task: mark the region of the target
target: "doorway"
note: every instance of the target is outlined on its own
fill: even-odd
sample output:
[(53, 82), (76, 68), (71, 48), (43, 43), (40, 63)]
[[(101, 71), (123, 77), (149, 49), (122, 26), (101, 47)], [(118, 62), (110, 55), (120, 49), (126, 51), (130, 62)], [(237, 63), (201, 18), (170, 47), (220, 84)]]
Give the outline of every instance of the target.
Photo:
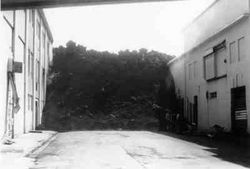
[(197, 128), (198, 124), (198, 96), (194, 96), (193, 112), (193, 122)]
[(246, 91), (245, 86), (241, 87), (233, 88), (231, 90), (231, 113), (232, 131), (236, 134), (243, 134), (247, 132), (247, 117), (246, 98)]
[(36, 118), (35, 122), (35, 126), (36, 128), (39, 124), (40, 119), (39, 121), (40, 117), (39, 112), (39, 104), (37, 99), (35, 102), (35, 116), (36, 114), (35, 120)]

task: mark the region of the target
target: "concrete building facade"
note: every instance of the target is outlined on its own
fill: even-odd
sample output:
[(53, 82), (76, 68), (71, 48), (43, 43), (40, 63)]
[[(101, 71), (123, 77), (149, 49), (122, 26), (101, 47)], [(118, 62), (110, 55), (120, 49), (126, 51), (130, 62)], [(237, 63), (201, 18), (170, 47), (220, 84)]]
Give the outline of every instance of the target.
[(183, 114), (188, 121), (196, 124), (199, 130), (207, 130), (216, 125), (224, 127), (226, 131), (230, 132), (232, 131), (237, 133), (242, 132), (250, 132), (250, 74), (249, 76), (250, 68), (250, 48), (247, 46), (250, 45), (250, 22), (249, 18), (250, 6), (250, 0), (244, 0), (236, 1), (234, 0), (217, 0), (212, 4), (190, 24), (184, 30), (184, 54), (170, 62), (169, 65), (174, 78), (177, 95), (184, 99), (184, 110)]
[(41, 124), (42, 113), (46, 97), (46, 80), (50, 63), (52, 56), (52, 47), (53, 39), (43, 11), (39, 9), (30, 9), (28, 10), (2, 11), (0, 13), (0, 54), (1, 58), (0, 67), (0, 94), (1, 92), (0, 101), (0, 133), (1, 137), (13, 137), (34, 129)]

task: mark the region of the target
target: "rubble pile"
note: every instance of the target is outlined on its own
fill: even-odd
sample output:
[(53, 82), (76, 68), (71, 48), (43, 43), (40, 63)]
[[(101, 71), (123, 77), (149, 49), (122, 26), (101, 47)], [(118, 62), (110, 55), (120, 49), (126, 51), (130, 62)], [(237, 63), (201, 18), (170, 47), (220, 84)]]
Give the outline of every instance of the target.
[(74, 110), (67, 110), (54, 107), (54, 113), (47, 113), (46, 128), (62, 131), (67, 130), (157, 130), (157, 120), (154, 116), (154, 113), (152, 109), (152, 97), (141, 96), (139, 97), (132, 97), (130, 101), (109, 101), (111, 102), (105, 109), (105, 111), (93, 111), (89, 110), (88, 106), (86, 105), (81, 108), (77, 108)]
[(43, 126), (47, 129), (68, 130), (115, 129), (130, 130), (151, 129), (157, 128), (156, 118), (152, 109), (152, 105), (155, 101), (155, 86), (159, 85), (159, 81), (165, 81), (170, 87), (173, 81), (167, 62), (174, 57), (169, 55), (155, 51), (149, 51), (145, 49), (141, 49), (137, 51), (131, 51), (127, 50), (118, 52), (117, 54), (108, 52), (101, 52), (93, 50), (87, 50), (87, 48), (71, 41), (66, 44), (66, 47), (61, 46), (54, 49), (53, 64), (50, 70), (48, 82), (46, 105), (44, 109)]

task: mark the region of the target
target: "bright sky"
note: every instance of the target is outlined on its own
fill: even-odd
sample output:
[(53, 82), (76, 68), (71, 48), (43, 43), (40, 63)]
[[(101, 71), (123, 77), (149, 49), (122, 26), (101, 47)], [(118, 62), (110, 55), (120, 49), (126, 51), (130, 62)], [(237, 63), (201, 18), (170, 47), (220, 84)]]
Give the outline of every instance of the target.
[(85, 46), (89, 49), (93, 49), (103, 51), (117, 52), (124, 49), (135, 50), (142, 48), (146, 48), (149, 50), (155, 50), (169, 54), (180, 56), (183, 50), (181, 30), (215, 0), (185, 0), (187, 1), (165, 2), (137, 3), (131, 4), (108, 5), (62, 8), (46, 9), (45, 11), (54, 39), (54, 46), (64, 45), (67, 41), (72, 40), (80, 44)]

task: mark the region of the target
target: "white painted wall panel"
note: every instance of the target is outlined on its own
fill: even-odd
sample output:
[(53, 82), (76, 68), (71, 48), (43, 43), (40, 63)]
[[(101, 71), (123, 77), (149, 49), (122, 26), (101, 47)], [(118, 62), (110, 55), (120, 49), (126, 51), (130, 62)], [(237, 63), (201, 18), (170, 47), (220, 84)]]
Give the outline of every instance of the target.
[(216, 65), (216, 71), (217, 77), (220, 77), (226, 75), (227, 71), (226, 64), (227, 66), (227, 59), (226, 61), (227, 55), (227, 53), (226, 48), (222, 48), (224, 49), (221, 49), (215, 53)]
[(11, 32), (12, 32), (10, 27), (3, 18), (3, 14), (0, 10), (0, 55), (1, 59), (0, 66), (0, 75), (1, 79), (0, 82), (0, 91), (1, 95), (0, 100), (0, 137), (2, 138), (4, 133), (5, 127), (5, 121), (6, 105), (6, 101), (7, 83), (7, 66), (8, 58), (11, 58), (12, 56), (11, 49), (10, 51), (11, 41)]
[(23, 64), (22, 71), (22, 73), (15, 73), (15, 80), (16, 84), (17, 92), (19, 98), (20, 110), (14, 115), (15, 123), (14, 128), (15, 126), (15, 135), (18, 135), (23, 133), (24, 131), (24, 110), (25, 112), (24, 105), (24, 74), (25, 68), (23, 62), (24, 64), (24, 53), (25, 47), (22, 41), (17, 37), (16, 39), (15, 46), (15, 61), (20, 62)]
[(199, 44), (207, 39), (219, 31), (226, 26), (230, 24), (235, 20), (242, 15), (246, 13), (249, 13), (249, 0), (217, 0), (210, 8), (203, 13), (195, 20), (189, 25), (186, 28), (183, 33), (184, 33), (184, 49), (186, 52), (188, 51)]
[[(0, 92), (2, 95), (0, 98), (0, 136), (2, 137), (4, 133), (6, 120), (5, 122), (6, 107), (7, 85), (7, 64), (8, 58), (14, 58), (14, 62), (15, 61), (23, 63), (22, 73), (15, 73), (15, 80), (18, 94), (19, 98), (20, 110), (15, 114), (15, 118), (14, 133), (16, 136), (28, 131), (34, 129), (35, 112), (35, 95), (31, 101), (29, 95), (30, 94), (34, 94), (32, 90), (32, 83), (33, 83), (31, 79), (32, 75), (28, 77), (29, 70), (28, 65), (28, 48), (31, 52), (33, 47), (32, 41), (34, 32), (34, 27), (32, 27), (32, 23), (29, 22), (29, 15), (25, 15), (25, 11), (16, 11), (16, 15), (15, 20), (10, 20), (14, 17), (13, 12), (9, 11), (0, 12), (0, 54), (1, 59), (0, 66)], [(48, 52), (43, 51), (43, 56), (39, 55), (41, 51), (35, 50), (33, 54), (35, 61), (35, 57), (40, 60), (40, 56), (45, 57), (46, 52), (52, 54), (51, 42), (49, 42), (50, 48)], [(41, 118), (42, 112), (39, 112), (38, 117), (39, 124), (41, 122)], [(35, 46), (40, 46), (40, 41), (34, 41)], [(37, 20), (42, 21), (41, 15), (37, 15)], [(33, 67), (33, 79), (35, 79), (35, 67)], [(45, 35), (48, 33), (47, 28), (43, 28)], [(13, 39), (14, 41), (14, 48), (11, 48)], [(12, 29), (15, 35), (12, 39)], [(29, 64), (35, 66), (35, 62)], [(31, 107), (33, 106), (33, 111), (30, 107), (28, 110), (28, 106)], [(42, 61), (47, 61), (43, 57)], [(39, 84), (40, 87), (45, 85)], [(12, 53), (12, 49), (14, 49), (14, 53)], [(3, 16), (3, 15), (5, 15), (5, 20)], [(28, 25), (26, 28), (25, 24)], [(42, 82), (39, 80), (40, 84)], [(39, 65), (39, 69), (41, 68)], [(43, 67), (47, 68), (46, 66)], [(38, 12), (35, 13), (38, 14)]]
[[(231, 130), (231, 88), (242, 86), (246, 86), (246, 98), (248, 113), (248, 132), (250, 132), (250, 78), (249, 74), (250, 70), (250, 47), (246, 47), (250, 45), (250, 23), (249, 18), (244, 18), (227, 29), (214, 36), (193, 50), (185, 54), (185, 57), (178, 59), (171, 67), (171, 71), (175, 74), (176, 87), (185, 89), (183, 92), (191, 103), (194, 96), (198, 95), (198, 128), (201, 130), (207, 130), (215, 124), (225, 127), (226, 132)], [(225, 51), (220, 51), (214, 56), (218, 55), (223, 56), (216, 61), (218, 65), (216, 69), (218, 78), (226, 72), (226, 77), (207, 82), (204, 76), (204, 58), (207, 54), (208, 50), (219, 44), (225, 40), (226, 44)], [(188, 63), (197, 62), (197, 77), (192, 80), (188, 80)], [(217, 97), (212, 100), (208, 100), (206, 96), (207, 91), (208, 93), (217, 92)], [(176, 66), (179, 65), (185, 65), (186, 69), (182, 76), (179, 75), (177, 70), (182, 70)], [(230, 61), (230, 52), (233, 56), (232, 63)], [(244, 41), (239, 40), (244, 36)], [(183, 88), (182, 84), (186, 84)], [(183, 83), (180, 84), (181, 79)], [(224, 61), (226, 58), (226, 64)], [(229, 45), (233, 43), (236, 44)]]

